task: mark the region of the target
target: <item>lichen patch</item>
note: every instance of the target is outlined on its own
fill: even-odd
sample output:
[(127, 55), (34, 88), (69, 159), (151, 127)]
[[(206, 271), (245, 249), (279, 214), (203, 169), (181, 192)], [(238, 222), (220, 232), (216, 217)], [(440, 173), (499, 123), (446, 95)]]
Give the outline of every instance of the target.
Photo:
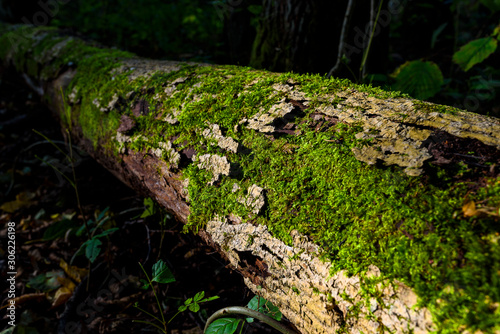
[(231, 165), (225, 156), (214, 155), (210, 154), (204, 154), (204, 155), (192, 157), (198, 162), (197, 166), (202, 169), (210, 170), (213, 174), (213, 177), (209, 184), (212, 185), (219, 180), (221, 175), (229, 176), (231, 171)]
[(216, 140), (219, 147), (225, 150), (229, 151), (233, 153), (237, 153), (239, 145), (233, 138), (223, 136), (222, 132), (218, 124), (212, 124), (208, 123), (209, 127), (207, 129), (203, 130), (202, 135), (207, 138)]
[(294, 104), (285, 101), (285, 99), (281, 99), (279, 103), (272, 106), (268, 111), (264, 111), (262, 108), (259, 112), (249, 119), (242, 119), (241, 123), (245, 122), (248, 123), (247, 128), (255, 130), (260, 132), (267, 133), (271, 133), (275, 131), (275, 126), (272, 125), (273, 122), (278, 119), (284, 117), (291, 112), (294, 108)]
[(179, 153), (172, 147), (172, 143), (169, 141), (165, 142), (159, 142), (158, 145), (159, 147), (155, 149), (152, 149), (153, 154), (159, 158), (162, 158), (166, 160), (170, 163), (172, 167), (178, 168), (179, 163), (181, 158)]
[[(246, 197), (240, 197), (237, 201), (243, 204), (247, 207), (250, 208), (252, 213), (256, 215), (261, 211), (265, 204), (264, 189), (260, 187), (255, 184), (253, 184), (248, 188)], [(233, 186), (232, 191), (234, 192), (238, 190), (239, 186), (235, 183)]]
[[(433, 134), (432, 128), (446, 131), (458, 137), (478, 139), (489, 145), (494, 145), (500, 149), (500, 122), (495, 122), (491, 119), (478, 115), (474, 117), (474, 123), (470, 123), (470, 115), (466, 113), (447, 114), (435, 112), (426, 115), (421, 111), (416, 110), (414, 102), (408, 99), (396, 98), (384, 100), (369, 96), (365, 93), (353, 90), (336, 93), (338, 97), (342, 99), (335, 107), (331, 105), (322, 105), (316, 109), (327, 116), (336, 117), (342, 122), (349, 124), (362, 124), (363, 132), (356, 135), (356, 139), (365, 140), (366, 146), (353, 148), (352, 151), (357, 159), (372, 165), (379, 161), (387, 165), (400, 165), (408, 175), (417, 176), (422, 174), (424, 162), (432, 157), (423, 143)], [(495, 130), (496, 134), (492, 136)]]

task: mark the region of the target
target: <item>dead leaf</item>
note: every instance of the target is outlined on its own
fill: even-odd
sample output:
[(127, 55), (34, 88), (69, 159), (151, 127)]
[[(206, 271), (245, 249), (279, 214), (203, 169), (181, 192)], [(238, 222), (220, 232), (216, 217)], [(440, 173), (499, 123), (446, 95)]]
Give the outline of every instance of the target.
[(500, 216), (500, 208), (498, 209), (497, 209), (493, 207), (483, 207), (478, 209), (477, 208), (477, 212), (490, 216), (496, 216), (496, 217)]
[[(32, 301), (36, 301), (40, 302), (42, 301), (46, 298), (46, 294), (44, 293), (33, 293), (29, 294), (26, 294), (12, 299), (17, 307), (27, 302)], [(3, 306), (0, 309), (4, 308), (8, 306), (8, 304)]]
[(468, 201), (462, 208), (462, 210), (465, 217), (472, 217), (478, 215), (478, 211), (476, 210), (476, 206), (474, 201)]
[(77, 267), (68, 265), (63, 259), (61, 259), (59, 264), (60, 266), (71, 279), (78, 283), (81, 283), (82, 278), (86, 276), (87, 274), (87, 269)]
[(465, 217), (482, 216), (492, 216), (496, 217), (500, 216), (500, 207), (499, 209), (492, 207), (484, 207), (476, 208), (476, 205), (474, 201), (468, 201), (462, 208), (463, 213)]
[(52, 304), (52, 308), (55, 308), (61, 305), (66, 303), (72, 295), (73, 291), (65, 287), (60, 287), (56, 292), (53, 298)]
[(16, 195), (16, 200), (8, 202), (3, 203), (0, 207), (0, 209), (6, 212), (12, 213), (22, 208), (28, 207), (34, 204), (31, 200), (35, 197), (35, 193), (27, 192), (23, 192)]
[(55, 308), (67, 302), (67, 301), (72, 295), (76, 287), (75, 283), (70, 279), (69, 278), (61, 277), (56, 278), (61, 285), (61, 287), (57, 290), (52, 298), (50, 298), (52, 302), (52, 308)]

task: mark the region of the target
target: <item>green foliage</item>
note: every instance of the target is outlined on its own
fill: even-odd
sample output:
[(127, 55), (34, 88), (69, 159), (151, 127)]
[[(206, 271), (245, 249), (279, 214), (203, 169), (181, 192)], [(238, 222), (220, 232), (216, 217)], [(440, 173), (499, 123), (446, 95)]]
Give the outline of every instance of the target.
[[(101, 239), (118, 230), (118, 227), (111, 227), (113, 224), (105, 224), (110, 218), (108, 214), (109, 206), (99, 213), (95, 212), (94, 215), (95, 215), (94, 219), (90, 219), (75, 232), (76, 236), (81, 236), (89, 232), (89, 238), (84, 242), (73, 256), (70, 263), (72, 263), (77, 256), (84, 254), (88, 258), (91, 263), (93, 263), (100, 253), (102, 243)], [(101, 229), (102, 233), (96, 233)]]
[(176, 58), (183, 54), (191, 58), (206, 60), (201, 52), (213, 52), (222, 29), (222, 22), (216, 14), (214, 6), (209, 2), (198, 0), (163, 1), (159, 0), (81, 0), (70, 2), (61, 8), (61, 12), (51, 23), (59, 27), (72, 27), (92, 38), (108, 44), (118, 45), (120, 48), (130, 50), (142, 55), (149, 56)]
[(202, 303), (218, 299), (220, 297), (216, 296), (207, 298), (204, 298), (206, 292), (202, 291), (196, 294), (193, 298), (189, 298), (185, 300), (184, 305), (179, 306), (178, 311), (179, 312), (183, 312), (187, 310), (188, 309), (193, 312), (197, 313), (200, 309), (199, 303)]
[(150, 325), (158, 329), (165, 334), (167, 333), (167, 325), (179, 314), (189, 309), (191, 311), (197, 313), (200, 309), (199, 304), (220, 298), (216, 296), (205, 298), (205, 291), (198, 292), (194, 297), (188, 299), (178, 308), (178, 312), (167, 322), (164, 316), (164, 309), (161, 304), (155, 289), (152, 283), (154, 281), (160, 283), (170, 283), (175, 281), (175, 278), (170, 269), (164, 261), (161, 259), (152, 266), (152, 278), (148, 275), (141, 263), (139, 264), (146, 277), (147, 281), (141, 280), (144, 284), (142, 288), (145, 289), (151, 288), (156, 300), (160, 314), (160, 318), (159, 318), (138, 306), (138, 303), (135, 303), (134, 307), (148, 315), (157, 322), (154, 322), (138, 320), (134, 320), (134, 322), (142, 323)]
[(144, 202), (145, 209), (143, 213), (141, 214), (140, 218), (146, 218), (154, 215), (157, 211), (155, 202), (150, 198), (145, 198), (143, 204)]
[(243, 322), (243, 320), (242, 319), (234, 318), (221, 318), (216, 320), (212, 323), (210, 325), (205, 333), (206, 334), (233, 334), (237, 329), (239, 324)]
[(466, 72), (472, 68), (473, 66), (482, 62), (494, 52), (496, 51), (497, 45), (497, 39), (493, 37), (490, 36), (474, 40), (461, 47), (453, 56), (453, 61), (461, 67)]
[(102, 242), (100, 239), (120, 229), (116, 227), (115, 228), (111, 228), (102, 232), (102, 233), (96, 235), (92, 235), (92, 237), (84, 242), (77, 251), (71, 259), (71, 264), (77, 256), (84, 254), (92, 264), (100, 253)]
[(101, 248), (102, 242), (97, 238), (93, 238), (83, 243), (82, 248), (85, 248), (85, 255), (89, 260), (92, 264), (93, 263), (99, 254), (101, 250)]
[[(281, 321), (282, 315), (278, 307), (274, 306), (272, 303), (261, 297), (256, 295), (251, 299), (247, 305), (248, 308), (259, 312), (269, 316), (277, 321)], [(245, 319), (250, 323), (254, 321), (253, 317)]]
[(65, 278), (64, 273), (61, 269), (56, 271), (51, 271), (44, 273), (38, 275), (29, 279), (26, 285), (27, 287), (35, 289), (40, 291), (45, 292), (51, 291), (58, 288), (61, 284), (58, 279)]
[(393, 75), (396, 81), (394, 88), (419, 99), (427, 99), (439, 92), (444, 81), (443, 76), (437, 64), (427, 61), (416, 60), (416, 61), (407, 62), (398, 68)]
[(167, 265), (164, 261), (160, 259), (160, 260), (153, 265), (152, 269), (153, 273), (152, 276), (153, 276), (151, 280), (155, 282), (162, 283), (167, 284), (165, 283), (170, 283), (175, 281), (175, 278), (173, 274)]
[(80, 226), (78, 223), (70, 219), (64, 218), (63, 219), (57, 222), (53, 223), (45, 230), (42, 238), (44, 241), (48, 241), (57, 239), (62, 237), (66, 234), (68, 230), (73, 229), (74, 229)]

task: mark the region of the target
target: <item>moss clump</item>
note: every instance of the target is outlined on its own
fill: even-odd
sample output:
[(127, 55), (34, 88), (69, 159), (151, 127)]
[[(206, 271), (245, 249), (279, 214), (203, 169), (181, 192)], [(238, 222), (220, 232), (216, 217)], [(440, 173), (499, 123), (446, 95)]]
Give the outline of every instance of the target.
[(417, 111), (424, 111), (429, 113), (432, 112), (455, 114), (461, 110), (457, 108), (449, 106), (442, 105), (419, 101), (414, 101), (414, 105)]

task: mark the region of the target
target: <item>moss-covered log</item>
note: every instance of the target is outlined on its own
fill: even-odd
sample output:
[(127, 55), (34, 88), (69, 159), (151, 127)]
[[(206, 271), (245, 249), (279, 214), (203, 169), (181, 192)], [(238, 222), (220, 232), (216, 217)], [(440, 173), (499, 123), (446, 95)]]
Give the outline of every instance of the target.
[(500, 192), (500, 120), (416, 100), (400, 94), (318, 76), (273, 73), (238, 67), (145, 60), (121, 51), (103, 48), (50, 28), (32, 28), (24, 26), (0, 26), (0, 56), (3, 72), (13, 68), (42, 96), (77, 143), (125, 183), (151, 197), (220, 252), (242, 273), (249, 288), (276, 304), (302, 333), (425, 333), (430, 331), (499, 333), (500, 327), (500, 226), (499, 222)]

